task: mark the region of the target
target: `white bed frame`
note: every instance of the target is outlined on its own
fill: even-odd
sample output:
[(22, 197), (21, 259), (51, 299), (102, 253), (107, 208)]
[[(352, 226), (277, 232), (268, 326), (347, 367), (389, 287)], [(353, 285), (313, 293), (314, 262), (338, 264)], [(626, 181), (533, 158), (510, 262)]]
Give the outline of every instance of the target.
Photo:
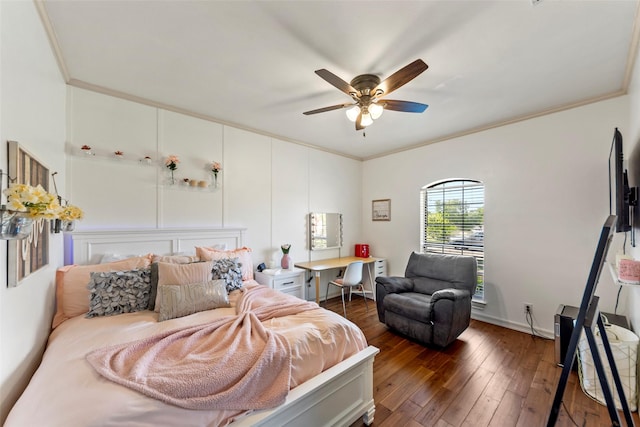
[[(305, 427), (324, 426), (348, 426), (361, 417), (366, 425), (370, 425), (374, 420), (375, 407), (373, 396), (373, 367), (374, 357), (379, 351), (376, 347), (370, 346), (365, 349), (291, 390), (284, 404), (272, 410), (256, 411), (233, 422), (231, 427), (300, 425)], [(217, 228), (195, 229), (183, 229), (107, 230), (97, 231), (78, 231), (65, 234), (65, 264), (90, 264), (98, 262), (104, 254), (134, 255), (150, 253), (162, 255), (177, 253), (186, 253), (193, 254), (195, 246), (225, 245), (229, 249), (242, 247), (245, 229), (241, 228)]]

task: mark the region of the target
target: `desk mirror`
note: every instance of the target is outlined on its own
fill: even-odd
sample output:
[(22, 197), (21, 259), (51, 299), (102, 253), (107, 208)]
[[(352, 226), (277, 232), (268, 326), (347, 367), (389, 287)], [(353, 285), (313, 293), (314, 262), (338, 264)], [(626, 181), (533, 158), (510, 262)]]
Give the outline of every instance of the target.
[(338, 248), (342, 247), (342, 214), (336, 213), (309, 213), (309, 224), (310, 250), (320, 250)]

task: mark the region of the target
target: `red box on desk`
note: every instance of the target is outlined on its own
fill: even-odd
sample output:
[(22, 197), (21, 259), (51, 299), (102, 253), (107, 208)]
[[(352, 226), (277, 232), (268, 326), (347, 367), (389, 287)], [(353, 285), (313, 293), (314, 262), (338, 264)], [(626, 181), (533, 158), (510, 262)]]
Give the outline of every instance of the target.
[(369, 245), (367, 244), (356, 244), (355, 247), (355, 256), (358, 257), (367, 258), (370, 256), (369, 253)]

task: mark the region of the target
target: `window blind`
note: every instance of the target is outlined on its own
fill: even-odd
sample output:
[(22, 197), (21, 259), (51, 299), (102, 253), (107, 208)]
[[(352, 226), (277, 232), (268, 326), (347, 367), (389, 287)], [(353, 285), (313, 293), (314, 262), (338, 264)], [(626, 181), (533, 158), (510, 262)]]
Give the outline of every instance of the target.
[(478, 266), (478, 281), (474, 300), (484, 300), (484, 186), (481, 182), (470, 180), (450, 180), (424, 187), (421, 192), (422, 231), (421, 236), (422, 251), (427, 252), (450, 254), (461, 254), (474, 256), (477, 260)]

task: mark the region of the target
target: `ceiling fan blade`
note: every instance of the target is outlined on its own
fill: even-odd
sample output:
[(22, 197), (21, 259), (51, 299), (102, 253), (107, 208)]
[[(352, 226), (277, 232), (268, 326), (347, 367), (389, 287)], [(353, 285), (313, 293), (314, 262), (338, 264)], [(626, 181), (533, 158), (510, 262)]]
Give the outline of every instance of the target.
[(357, 131), (361, 130), (365, 128), (365, 126), (362, 126), (361, 122), (362, 120), (362, 113), (360, 113), (357, 118), (355, 123), (355, 127), (356, 131)]
[(405, 112), (418, 113), (422, 113), (427, 109), (428, 105), (414, 102), (407, 101), (393, 100), (382, 99), (377, 103), (383, 105), (385, 109), (390, 110)]
[(373, 90), (374, 94), (379, 88), (383, 91), (385, 95), (388, 94), (404, 85), (416, 77), (428, 68), (428, 65), (420, 59), (418, 59), (394, 73), (382, 82)]
[(307, 111), (302, 114), (307, 115), (308, 115), (326, 112), (329, 111), (335, 110), (348, 107), (354, 104), (337, 104), (339, 105), (335, 105), (318, 109)]
[(343, 80), (339, 77), (329, 71), (325, 69), (315, 70), (315, 73), (326, 81), (346, 94), (351, 96), (351, 93), (357, 93), (357, 91), (348, 83)]

